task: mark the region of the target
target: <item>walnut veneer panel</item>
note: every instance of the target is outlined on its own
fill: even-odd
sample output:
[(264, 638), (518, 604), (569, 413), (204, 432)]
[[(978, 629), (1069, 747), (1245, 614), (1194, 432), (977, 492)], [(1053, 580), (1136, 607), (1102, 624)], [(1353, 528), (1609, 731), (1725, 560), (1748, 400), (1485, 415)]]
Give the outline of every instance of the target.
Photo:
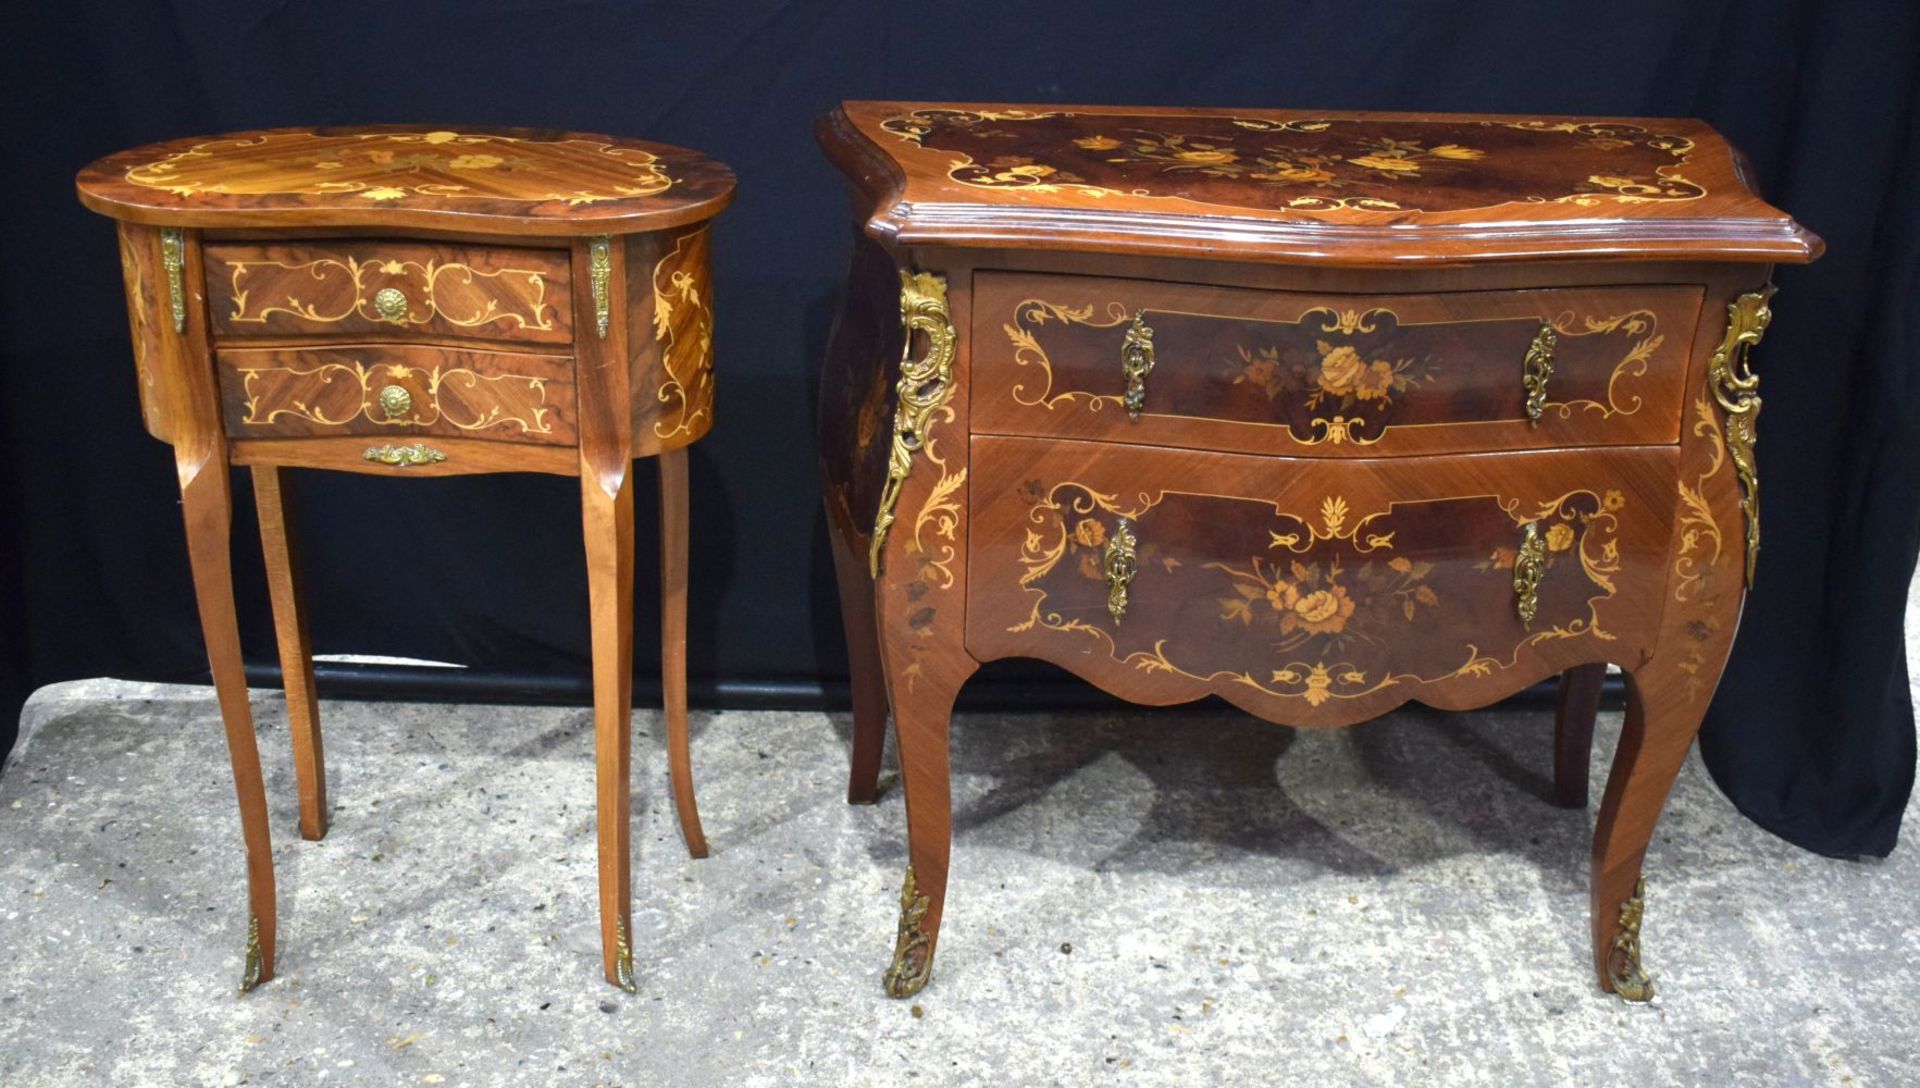
[[(974, 315), (974, 427), (978, 432), (1078, 437), (1235, 451), (1326, 456), (1376, 456), (1609, 444), (1665, 444), (1677, 441), (1688, 352), (1702, 299), (1699, 287), (1661, 286), (1374, 296), (1252, 291), (1136, 280), (980, 272)], [(1139, 417), (1131, 419), (1123, 401), (1128, 385), (1122, 365), (1129, 337), (1150, 334), (1156, 361), (1143, 381)], [(1527, 414), (1526, 360), (1545, 328), (1552, 371), (1536, 422)]]

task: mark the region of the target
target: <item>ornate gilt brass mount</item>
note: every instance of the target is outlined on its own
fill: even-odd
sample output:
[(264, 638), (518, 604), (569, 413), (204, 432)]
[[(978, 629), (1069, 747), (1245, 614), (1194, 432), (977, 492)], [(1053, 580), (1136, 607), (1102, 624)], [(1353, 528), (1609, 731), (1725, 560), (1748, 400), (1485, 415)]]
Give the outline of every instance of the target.
[(445, 462), (448, 458), (443, 452), (423, 444), (396, 446), (390, 444), (368, 448), (363, 456), (366, 461), (393, 466), (417, 466)]
[(1129, 587), (1138, 570), (1136, 550), (1137, 536), (1130, 522), (1123, 518), (1117, 521), (1113, 532), (1106, 542), (1103, 555), (1103, 565), (1109, 590), (1108, 608), (1117, 626), (1125, 614), (1129, 601)]
[(1136, 311), (1126, 332), (1122, 347), (1122, 372), (1127, 384), (1123, 402), (1131, 420), (1137, 420), (1144, 404), (1146, 378), (1155, 367), (1156, 359), (1152, 328), (1144, 322), (1144, 311)]
[[(946, 282), (938, 275), (900, 271), (902, 320), (904, 336), (888, 474), (876, 513), (870, 548), (870, 576), (879, 577), (883, 545), (894, 520), (902, 486), (910, 473), (914, 455), (925, 448), (935, 416), (946, 408), (953, 392), (952, 369), (955, 356), (955, 335), (948, 306)], [(924, 356), (914, 358), (914, 333), (925, 333), (927, 346)]]
[(1516, 612), (1524, 622), (1530, 622), (1535, 618), (1538, 608), (1538, 587), (1544, 573), (1546, 548), (1545, 540), (1534, 521), (1524, 525), (1522, 543), (1516, 554), (1513, 578)]
[(637, 986), (634, 979), (632, 954), (624, 918), (616, 918), (615, 965), (615, 981), (619, 988), (629, 993), (637, 992)]
[(403, 387), (396, 385), (389, 385), (382, 388), (377, 397), (379, 405), (386, 417), (391, 420), (399, 420), (407, 416), (412, 406), (411, 394)]
[(1557, 342), (1557, 334), (1552, 324), (1543, 324), (1533, 340), (1523, 360), (1523, 385), (1526, 394), (1525, 409), (1530, 423), (1537, 426), (1543, 415), (1547, 394), (1548, 383), (1554, 372), (1554, 352)]
[(168, 281), (172, 325), (176, 333), (185, 332), (186, 306), (184, 279), (185, 247), (184, 232), (178, 228), (163, 228), (160, 232), (163, 265)]
[(599, 236), (592, 239), (589, 245), (589, 275), (595, 314), (595, 322), (598, 338), (604, 339), (609, 331), (611, 308), (610, 297), (611, 263), (611, 241), (609, 236)]
[(409, 303), (405, 294), (397, 288), (385, 287), (375, 293), (372, 300), (375, 311), (382, 320), (396, 324), (404, 324), (409, 314)]
[(928, 898), (918, 892), (914, 869), (909, 865), (905, 875), (900, 898), (900, 913), (896, 946), (891, 964), (883, 976), (884, 988), (890, 997), (903, 998), (916, 994), (925, 986), (930, 976), (931, 964), (929, 953), (931, 940), (924, 928), (924, 920), (930, 906)]
[(1770, 285), (1761, 291), (1744, 294), (1728, 305), (1728, 329), (1708, 362), (1708, 387), (1725, 416), (1726, 441), (1742, 489), (1741, 506), (1745, 519), (1746, 541), (1745, 580), (1750, 587), (1753, 582), (1760, 542), (1760, 509), (1754, 448), (1757, 442), (1756, 422), (1762, 403), (1757, 391), (1760, 378), (1749, 370), (1749, 351), (1762, 340), (1771, 319), (1768, 303), (1775, 289)]
[(259, 938), (259, 924), (257, 916), (250, 913), (248, 923), (246, 947), (243, 975), (239, 985), (238, 995), (243, 995), (258, 986), (262, 980), (264, 961)]
[(1608, 980), (1611, 987), (1622, 999), (1637, 1002), (1646, 1002), (1655, 994), (1652, 982), (1644, 972), (1641, 965), (1641, 927), (1644, 910), (1645, 876), (1638, 881), (1633, 896), (1621, 904), (1619, 928), (1612, 941), (1607, 962)]

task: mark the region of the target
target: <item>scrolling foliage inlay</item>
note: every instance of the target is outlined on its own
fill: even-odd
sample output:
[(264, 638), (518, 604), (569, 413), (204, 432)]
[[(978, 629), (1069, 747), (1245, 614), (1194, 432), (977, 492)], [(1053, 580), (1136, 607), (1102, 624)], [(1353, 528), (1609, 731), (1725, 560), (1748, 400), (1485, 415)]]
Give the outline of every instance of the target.
[(662, 408), (662, 417), (653, 424), (655, 435), (663, 440), (694, 431), (711, 415), (713, 395), (712, 360), (713, 317), (706, 291), (708, 280), (708, 248), (706, 227), (678, 235), (670, 251), (657, 262), (651, 276), (654, 305), (654, 333), (660, 348), (665, 375), (655, 395)]
[[(226, 320), (236, 324), (265, 324), (274, 314), (286, 314), (307, 322), (330, 324), (353, 318), (422, 326), (438, 319), (463, 329), (496, 325), (504, 329), (554, 330), (553, 309), (546, 301), (547, 281), (539, 270), (503, 267), (486, 271), (458, 261), (377, 259), (364, 262), (350, 256), (343, 259), (324, 257), (302, 262), (229, 260), (232, 312)], [(256, 297), (251, 285), (263, 269), (284, 273), (303, 273), (302, 277), (272, 276), (267, 285), (268, 292)], [(380, 309), (379, 295), (400, 296), (392, 314)], [(312, 288), (306, 299), (290, 290), (303, 282)], [(411, 294), (390, 285), (397, 282), (412, 288)], [(377, 290), (368, 290), (375, 281), (386, 285)]]
[[(356, 360), (348, 363), (326, 363), (314, 368), (254, 367), (241, 369), (247, 400), (240, 422), (247, 425), (271, 425), (284, 415), (322, 426), (343, 426), (361, 418), (383, 425), (425, 427), (442, 420), (463, 431), (482, 431), (497, 427), (513, 429), (524, 435), (549, 435), (553, 431), (545, 379), (515, 374), (490, 374), (467, 368), (424, 367), (402, 363), (379, 363), (369, 366)], [(390, 382), (407, 382), (425, 391), (424, 403), (409, 396), (408, 410), (396, 416), (382, 400)], [(465, 419), (446, 412), (450, 406), (473, 407), (486, 405)], [(508, 398), (487, 395), (495, 386), (513, 392)], [(334, 380), (353, 384), (340, 393)], [(524, 409), (516, 406), (523, 400), (529, 402)], [(443, 393), (458, 393), (443, 400)]]
[[(1021, 491), (1029, 516), (1018, 584), (1032, 599), (1031, 613), (1008, 630), (1090, 636), (1108, 643), (1113, 657), (1137, 669), (1246, 686), (1270, 695), (1299, 697), (1316, 708), (1331, 699), (1361, 697), (1391, 686), (1490, 674), (1513, 665), (1521, 648), (1550, 638), (1613, 637), (1598, 626), (1597, 604), (1613, 596), (1620, 567), (1617, 534), (1625, 498), (1619, 490), (1577, 490), (1537, 506), (1487, 495), (1401, 503), (1363, 514), (1340, 495), (1327, 495), (1313, 515), (1281, 511), (1263, 500), (1179, 492), (1121, 498), (1069, 480), (1046, 487), (1032, 480)], [(1128, 607), (1144, 619), (1124, 628), (1108, 620), (1104, 547), (1120, 518), (1138, 527), (1137, 573)], [(1522, 623), (1513, 612), (1513, 577), (1521, 526), (1532, 523), (1543, 543), (1539, 620)]]
[(924, 109), (886, 119), (883, 129), (920, 147), (949, 154), (947, 177), (969, 187), (1105, 197), (1171, 197), (1224, 206), (1311, 212), (1461, 211), (1515, 203), (1601, 204), (1698, 199), (1707, 191), (1679, 173), (1694, 145), (1687, 137), (1656, 133), (1634, 124), (1443, 119), (1304, 118), (1281, 121), (1224, 115), (1132, 114)]
[[(1673, 565), (1672, 600), (1690, 607), (1694, 617), (1683, 628), (1687, 640), (1678, 665), (1688, 676), (1689, 697), (1697, 697), (1717, 670), (1707, 649), (1723, 635), (1724, 598), (1752, 584), (1759, 546), (1758, 487), (1754, 448), (1757, 438), (1754, 423), (1761, 405), (1757, 378), (1747, 367), (1747, 352), (1760, 341), (1772, 317), (1768, 304), (1774, 289), (1742, 295), (1728, 306), (1728, 330), (1708, 362), (1707, 388), (1693, 400), (1691, 432), (1697, 441), (1698, 471), (1688, 470), (1679, 481), (1678, 537)], [(1743, 583), (1727, 585), (1720, 567), (1726, 544), (1714, 497), (1718, 476), (1730, 459), (1734, 464), (1745, 531)]]
[[(1151, 320), (1160, 357), (1152, 413), (1283, 425), (1298, 444), (1374, 444), (1394, 425), (1448, 425), (1540, 415), (1563, 420), (1585, 412), (1604, 418), (1637, 413), (1644, 401), (1631, 389), (1665, 339), (1653, 310), (1598, 315), (1564, 309), (1545, 317), (1526, 315), (1430, 321), (1405, 320), (1393, 309), (1310, 308), (1291, 321), (1233, 315), (1132, 309), (1120, 300), (1074, 304), (1027, 297), (1014, 306), (1012, 320), (1003, 325), (1017, 367), (1032, 369), (1038, 377), (1011, 383), (1007, 394), (1021, 406), (1098, 412), (1126, 401), (1117, 370), (1097, 363), (1121, 354), (1130, 321)], [(1542, 338), (1549, 335), (1561, 357), (1561, 374), (1553, 388), (1564, 400), (1549, 400), (1542, 382), (1536, 404), (1519, 378)]]

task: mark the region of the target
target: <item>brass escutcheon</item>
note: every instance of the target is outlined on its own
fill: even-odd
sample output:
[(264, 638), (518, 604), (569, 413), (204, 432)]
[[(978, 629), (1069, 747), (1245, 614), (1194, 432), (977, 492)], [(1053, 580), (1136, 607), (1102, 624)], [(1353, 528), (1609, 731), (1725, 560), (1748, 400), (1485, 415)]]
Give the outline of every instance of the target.
[(1109, 590), (1108, 608), (1117, 626), (1123, 616), (1129, 603), (1129, 587), (1138, 570), (1136, 553), (1137, 537), (1129, 521), (1123, 518), (1117, 521), (1112, 535), (1108, 538), (1104, 551), (1104, 568)]
[(1538, 605), (1537, 591), (1545, 569), (1545, 540), (1534, 522), (1527, 522), (1524, 527), (1522, 543), (1516, 555), (1514, 566), (1513, 584), (1516, 612), (1524, 622), (1531, 622), (1537, 613)]
[(412, 406), (411, 394), (403, 387), (396, 385), (388, 385), (381, 389), (378, 395), (378, 403), (389, 420), (401, 419), (407, 416)]
[(1146, 378), (1155, 367), (1156, 359), (1152, 328), (1144, 322), (1144, 311), (1136, 311), (1122, 343), (1122, 371), (1127, 385), (1123, 401), (1131, 420), (1137, 420), (1144, 404)]
[(1554, 352), (1557, 342), (1557, 332), (1551, 324), (1543, 323), (1533, 340), (1523, 360), (1523, 386), (1526, 395), (1525, 404), (1526, 413), (1531, 424), (1537, 425), (1542, 418), (1546, 403), (1548, 383), (1554, 372)]
[(404, 293), (395, 287), (385, 287), (375, 293), (372, 300), (375, 309), (381, 319), (398, 324), (404, 324), (409, 314), (409, 303)]

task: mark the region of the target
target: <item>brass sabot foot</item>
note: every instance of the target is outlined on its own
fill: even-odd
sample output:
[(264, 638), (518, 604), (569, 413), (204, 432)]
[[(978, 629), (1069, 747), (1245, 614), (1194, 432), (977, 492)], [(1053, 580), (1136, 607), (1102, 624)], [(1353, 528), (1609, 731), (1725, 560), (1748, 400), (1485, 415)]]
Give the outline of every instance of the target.
[(1620, 929), (1613, 939), (1608, 958), (1609, 983), (1614, 992), (1627, 1001), (1646, 1002), (1654, 996), (1654, 985), (1641, 966), (1641, 926), (1644, 910), (1645, 880), (1643, 876), (1637, 884), (1634, 895), (1622, 903), (1619, 919)]
[(904, 998), (917, 994), (928, 982), (931, 970), (930, 951), (931, 940), (924, 928), (924, 920), (929, 908), (929, 898), (918, 892), (914, 870), (909, 866), (902, 886), (897, 940), (892, 962), (882, 978), (889, 997)]
[(615, 972), (615, 984), (626, 993), (637, 993), (637, 987), (634, 977), (632, 956), (625, 919), (616, 919)]
[(243, 976), (240, 982), (236, 996), (241, 996), (251, 991), (261, 983), (264, 967), (264, 958), (260, 946), (258, 917), (250, 914), (249, 918)]

